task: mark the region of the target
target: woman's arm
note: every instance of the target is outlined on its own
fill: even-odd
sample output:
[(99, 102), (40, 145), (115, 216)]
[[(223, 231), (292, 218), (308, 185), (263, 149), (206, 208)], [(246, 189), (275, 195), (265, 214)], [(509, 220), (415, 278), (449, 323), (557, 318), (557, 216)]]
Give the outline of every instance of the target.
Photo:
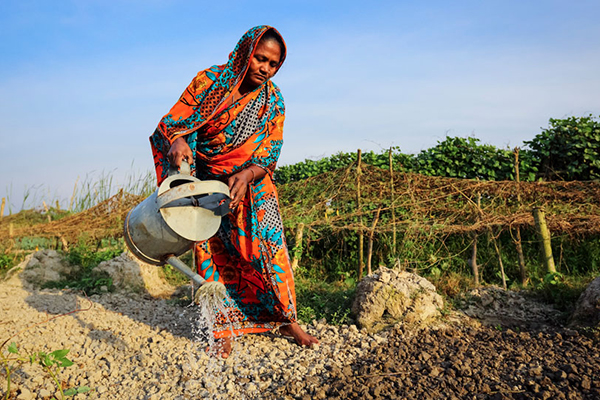
[(228, 184), (232, 201), (230, 203), (230, 207), (232, 210), (237, 207), (244, 197), (248, 189), (250, 183), (262, 179), (268, 173), (262, 168), (255, 165), (251, 165), (228, 178)]

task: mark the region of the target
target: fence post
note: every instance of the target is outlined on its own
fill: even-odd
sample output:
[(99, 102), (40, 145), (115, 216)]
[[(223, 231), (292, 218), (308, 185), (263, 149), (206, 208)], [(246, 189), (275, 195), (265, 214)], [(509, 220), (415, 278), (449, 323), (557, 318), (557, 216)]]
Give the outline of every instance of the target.
[(359, 240), (358, 249), (359, 255), (357, 277), (358, 281), (362, 279), (363, 272), (364, 268), (364, 238), (362, 229), (363, 221), (362, 215), (360, 215), (361, 211), (361, 183), (360, 179), (361, 175), (361, 170), (362, 154), (361, 149), (357, 149), (357, 154), (357, 210), (359, 214)]
[(3, 196), (0, 209), (0, 219), (2, 219), (4, 214), (5, 204), (6, 199)]
[(556, 269), (552, 253), (551, 244), (551, 235), (546, 223), (545, 214), (541, 208), (537, 207), (532, 211), (535, 222), (536, 228), (540, 242), (544, 264), (548, 273), (556, 273)]
[[(520, 230), (520, 227), (516, 226), (516, 239), (512, 241), (514, 241), (516, 248), (521, 277), (521, 284), (526, 287), (527, 280), (527, 276), (524, 256), (522, 248), (522, 242)], [(517, 190), (517, 201), (519, 205), (521, 204), (520, 183), (519, 155), (520, 148), (515, 146), (514, 153), (514, 161), (515, 179)]]
[[(504, 290), (507, 290), (506, 276), (505, 273), (502, 260), (501, 253), (501, 242), (499, 245), (498, 243), (495, 236), (494, 236), (492, 231), (490, 227), (490, 233), (493, 243), (498, 259), (501, 275), (503, 287)], [(497, 235), (499, 236), (501, 232)]]
[(392, 151), (392, 147), (390, 147), (389, 152), (389, 158), (390, 180), (391, 201), (392, 223), (392, 252), (394, 259), (396, 256), (396, 243), (397, 237), (396, 226), (395, 209), (394, 183), (393, 162)]
[(381, 207), (379, 207), (374, 218), (369, 235), (368, 247), (367, 260), (367, 275), (371, 275), (372, 273), (372, 260), (373, 244), (373, 240), (376, 226), (378, 222), (381, 210)]
[(292, 271), (295, 271), (298, 266), (302, 253), (302, 248), (303, 250), (302, 244), (304, 225), (304, 223), (299, 223), (296, 230), (295, 241), (294, 249), (293, 250)]
[[(476, 230), (473, 234), (473, 238), (472, 253), (470, 260), (469, 258), (469, 263), (471, 267), (474, 278), (474, 283), (477, 288), (480, 284), (479, 277), (479, 273), (477, 261), (477, 252), (478, 238), (479, 234)], [(481, 218), (482, 209), (481, 211), (481, 194), (477, 191), (477, 203), (476, 201), (477, 209), (477, 221)]]

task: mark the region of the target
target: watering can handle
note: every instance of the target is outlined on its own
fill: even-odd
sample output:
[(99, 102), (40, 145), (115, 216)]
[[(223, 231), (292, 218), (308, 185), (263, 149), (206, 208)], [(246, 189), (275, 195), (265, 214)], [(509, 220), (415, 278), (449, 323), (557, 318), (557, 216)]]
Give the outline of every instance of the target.
[(169, 167), (168, 176), (177, 175), (175, 174), (191, 175), (191, 170), (190, 165), (187, 160), (188, 159), (183, 159), (180, 166), (178, 171), (172, 164), (170, 168)]

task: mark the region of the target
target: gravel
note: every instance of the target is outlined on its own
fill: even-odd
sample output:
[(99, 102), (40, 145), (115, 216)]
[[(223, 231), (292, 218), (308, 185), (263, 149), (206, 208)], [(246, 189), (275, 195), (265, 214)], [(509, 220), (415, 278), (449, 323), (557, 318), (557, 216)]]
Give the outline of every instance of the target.
[[(92, 392), (75, 395), (74, 399), (330, 399), (364, 398), (369, 399), (405, 398), (410, 399), (488, 399), (532, 398), (600, 399), (600, 355), (597, 337), (582, 335), (578, 331), (547, 325), (538, 330), (522, 331), (482, 326), (466, 316), (425, 328), (411, 328), (401, 325), (378, 334), (368, 334), (353, 326), (332, 326), (316, 321), (304, 328), (322, 342), (311, 349), (300, 348), (289, 339), (273, 334), (247, 335), (236, 339), (231, 357), (225, 360), (210, 358), (204, 351), (206, 344), (196, 333), (197, 309), (142, 295), (110, 293), (87, 298), (70, 291), (25, 289), (16, 275), (0, 284), (0, 339), (14, 341), (22, 354), (70, 348), (68, 356), (76, 365), (61, 370), (58, 377), (64, 388), (91, 387)], [(39, 365), (21, 363), (12, 375), (11, 399), (46, 399), (59, 394), (52, 380)], [(0, 391), (6, 391), (6, 376), (3, 371), (0, 375)], [(47, 319), (78, 308), (87, 309), (59, 318)]]

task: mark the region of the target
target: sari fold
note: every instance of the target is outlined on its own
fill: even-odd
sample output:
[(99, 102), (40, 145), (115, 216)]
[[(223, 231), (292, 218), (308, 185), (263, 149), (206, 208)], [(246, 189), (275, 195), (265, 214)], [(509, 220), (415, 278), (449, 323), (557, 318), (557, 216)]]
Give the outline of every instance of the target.
[[(266, 31), (273, 28), (266, 26), (251, 28), (239, 41), (226, 64), (212, 67), (198, 73), (173, 107), (161, 120), (154, 134), (150, 137), (158, 183), (166, 178), (169, 167), (167, 153), (174, 140), (183, 136), (196, 156), (191, 169), (200, 180), (213, 179), (226, 181), (229, 176), (251, 165), (262, 167), (268, 174), (249, 185), (246, 195), (237, 208), (225, 216), (216, 235), (208, 240), (196, 244), (195, 248), (197, 272), (208, 281), (220, 281), (226, 286), (230, 299), (226, 303), (226, 312), (218, 315), (214, 334), (217, 338), (253, 332), (263, 332), (297, 320), (294, 282), (283, 230), (276, 189), (272, 177), (281, 151), (285, 108), (283, 98), (277, 86), (269, 80), (227, 107), (226, 100), (242, 82), (250, 59), (259, 40)], [(280, 65), (286, 54), (283, 50)]]

